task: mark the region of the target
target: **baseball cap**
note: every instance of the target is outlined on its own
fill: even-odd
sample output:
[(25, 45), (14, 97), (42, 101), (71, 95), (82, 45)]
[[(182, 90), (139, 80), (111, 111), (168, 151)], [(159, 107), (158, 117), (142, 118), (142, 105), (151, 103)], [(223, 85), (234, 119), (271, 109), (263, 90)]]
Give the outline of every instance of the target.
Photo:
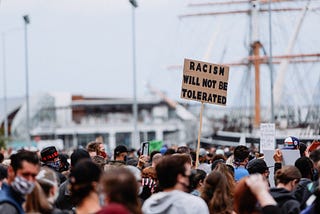
[(207, 151), (203, 148), (200, 148), (199, 151), (199, 156), (202, 157), (206, 155), (207, 155)]
[(287, 137), (284, 141), (284, 148), (282, 149), (298, 149), (298, 148), (300, 144), (300, 142), (298, 138), (291, 136)]
[(41, 153), (41, 161), (45, 162), (54, 160), (54, 159), (58, 157), (59, 154), (58, 153), (55, 147), (54, 146), (51, 146), (47, 147), (41, 150), (40, 155)]
[(246, 168), (247, 168), (247, 169), (250, 175), (251, 174), (258, 173), (262, 174), (263, 173), (271, 167), (268, 167), (266, 163), (263, 159), (254, 159), (250, 161), (249, 161)]

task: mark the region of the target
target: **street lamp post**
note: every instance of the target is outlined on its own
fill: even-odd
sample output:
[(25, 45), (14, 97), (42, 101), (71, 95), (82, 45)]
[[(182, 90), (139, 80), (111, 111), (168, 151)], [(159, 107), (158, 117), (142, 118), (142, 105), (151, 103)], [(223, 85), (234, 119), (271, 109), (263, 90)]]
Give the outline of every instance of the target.
[(133, 69), (132, 67), (133, 71), (133, 120), (134, 126), (133, 139), (133, 144), (132, 142), (133, 147), (137, 148), (139, 147), (138, 138), (139, 138), (138, 133), (137, 123), (138, 111), (137, 99), (136, 84), (136, 60), (135, 33), (135, 8), (138, 7), (136, 0), (129, 0), (132, 6), (132, 45)]
[(2, 39), (3, 57), (3, 91), (4, 109), (4, 117), (5, 115), (4, 122), (4, 131), (5, 143), (8, 138), (8, 125), (7, 108), (7, 96), (6, 89), (7, 91), (6, 80), (6, 55), (5, 38), (5, 34), (3, 31), (2, 35)]
[(26, 124), (27, 140), (30, 140), (30, 124), (29, 99), (29, 80), (28, 61), (28, 40), (27, 27), (30, 22), (30, 20), (28, 15), (24, 15), (23, 18), (24, 22), (24, 26), (25, 44), (25, 72), (26, 90)]

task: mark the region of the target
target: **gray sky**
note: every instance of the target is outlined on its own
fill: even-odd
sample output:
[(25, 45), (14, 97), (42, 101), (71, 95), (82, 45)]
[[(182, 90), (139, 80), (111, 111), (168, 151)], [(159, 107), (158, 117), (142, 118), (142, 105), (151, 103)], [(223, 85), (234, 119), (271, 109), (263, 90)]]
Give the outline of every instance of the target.
[[(131, 26), (132, 10), (129, 0), (1, 0), (0, 11), (0, 31), (5, 32), (7, 87), (7, 96), (12, 97), (25, 96), (24, 25), (22, 15), (29, 14), (31, 22), (28, 27), (29, 75), (30, 95), (40, 92), (69, 92), (82, 94), (108, 96), (132, 97), (132, 30)], [(168, 70), (168, 66), (182, 64), (184, 58), (188, 58), (208, 61), (214, 63), (239, 61), (248, 54), (249, 45), (249, 24), (247, 15), (215, 16), (178, 19), (181, 14), (203, 11), (218, 11), (234, 9), (239, 9), (238, 5), (233, 6), (196, 8), (187, 8), (188, 0), (137, 0), (139, 5), (136, 11), (136, 53), (138, 97), (142, 97), (148, 92), (144, 84), (149, 83), (168, 94), (172, 99), (179, 99), (182, 76), (182, 69)], [(319, 78), (319, 70), (312, 64), (290, 67), (293, 73), (289, 73), (286, 82), (286, 91), (298, 98), (307, 98), (302, 103), (310, 103), (311, 95)], [(284, 54), (298, 17), (301, 13), (297, 12), (283, 16), (273, 15), (273, 55), (279, 55)], [(320, 33), (314, 29), (319, 20), (319, 12), (315, 15), (307, 16), (297, 42), (294, 48), (293, 54), (320, 52), (319, 43)], [(228, 104), (239, 104), (253, 99), (252, 93), (242, 92), (243, 88), (252, 88), (248, 82), (253, 82), (253, 78), (243, 79), (246, 73), (245, 67), (235, 67), (230, 70), (228, 93)], [(268, 103), (270, 99), (270, 77), (268, 69), (264, 67), (261, 72), (261, 83), (262, 103)], [(268, 14), (261, 15), (260, 24), (260, 39), (268, 53)], [(3, 47), (1, 43), (0, 61), (3, 66)], [(0, 85), (3, 86), (3, 70), (1, 66), (1, 80)], [(3, 93), (3, 87), (0, 87), (0, 97)], [(308, 91), (309, 97), (305, 95), (305, 87)], [(305, 70), (310, 74), (305, 76)], [(247, 9), (248, 5), (242, 7)]]
[[(0, 7), (0, 31), (6, 34), (5, 47), (7, 82), (7, 93), (9, 97), (16, 96), (23, 96), (25, 92), (25, 80), (23, 14), (29, 14), (31, 22), (28, 28), (30, 94), (49, 91), (57, 91), (90, 94), (98, 94), (104, 96), (132, 96), (132, 27), (131, 22), (132, 14), (131, 5), (128, 0), (2, 0)], [(178, 17), (180, 7), (185, 6), (185, 1), (155, 0), (138, 0), (139, 6), (136, 10), (136, 40), (137, 74), (138, 95), (143, 96), (146, 92), (145, 83), (153, 81), (160, 85), (154, 86), (161, 88), (161, 81), (167, 81), (156, 78), (160, 72), (169, 74), (168, 79), (170, 79), (170, 72), (166, 68), (171, 51), (175, 28), (179, 22)], [(4, 88), (1, 86), (1, 95)]]

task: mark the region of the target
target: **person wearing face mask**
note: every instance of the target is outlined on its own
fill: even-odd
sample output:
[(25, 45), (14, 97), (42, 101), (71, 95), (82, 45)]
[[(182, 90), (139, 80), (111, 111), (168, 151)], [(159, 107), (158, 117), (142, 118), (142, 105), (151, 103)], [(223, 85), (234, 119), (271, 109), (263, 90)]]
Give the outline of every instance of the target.
[(33, 191), (35, 185), (36, 177), (40, 169), (40, 162), (38, 157), (36, 153), (34, 152), (23, 150), (21, 150), (16, 153), (10, 156), (11, 163), (8, 169), (8, 183), (6, 184), (4, 183), (0, 192), (0, 213), (13, 214), (24, 214), (24, 211), (22, 205), (25, 200), (25, 196)]
[(54, 213), (56, 214), (63, 213), (67, 213), (67, 211), (62, 211), (59, 209), (55, 207), (54, 203), (56, 200), (59, 194), (58, 189), (58, 179), (55, 172), (51, 169), (47, 167), (42, 167), (36, 178), (42, 190), (43, 190), (44, 196), (48, 202), (49, 204), (50, 209), (50, 213)]
[(41, 150), (40, 155), (41, 153), (41, 160), (43, 164), (42, 166), (45, 166), (50, 168), (54, 170), (59, 180), (58, 185), (59, 185), (65, 181), (66, 180), (66, 176), (65, 176), (61, 173), (60, 172), (60, 168), (61, 164), (58, 151), (56, 149), (54, 146), (50, 146)]
[(174, 214), (178, 213), (191, 214), (198, 213), (205, 214), (209, 214), (208, 207), (204, 200), (197, 196), (192, 195), (188, 193), (190, 184), (189, 182), (189, 178), (191, 175), (191, 163), (192, 161), (190, 155), (186, 154), (173, 154), (175, 155), (164, 156), (156, 166), (156, 170), (159, 183), (159, 186), (161, 190), (160, 192), (153, 194), (144, 203), (142, 207), (143, 214), (154, 214), (159, 213)]

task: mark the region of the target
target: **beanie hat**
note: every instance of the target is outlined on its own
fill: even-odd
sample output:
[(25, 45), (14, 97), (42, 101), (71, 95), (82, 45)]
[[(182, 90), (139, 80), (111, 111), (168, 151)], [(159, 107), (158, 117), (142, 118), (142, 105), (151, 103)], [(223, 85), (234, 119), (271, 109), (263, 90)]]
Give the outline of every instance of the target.
[(284, 149), (298, 149), (300, 142), (298, 138), (291, 136), (289, 137), (287, 137), (284, 141)]
[(51, 161), (58, 157), (59, 154), (58, 153), (55, 147), (54, 146), (50, 146), (45, 148), (40, 152), (41, 154), (41, 161), (44, 162)]

